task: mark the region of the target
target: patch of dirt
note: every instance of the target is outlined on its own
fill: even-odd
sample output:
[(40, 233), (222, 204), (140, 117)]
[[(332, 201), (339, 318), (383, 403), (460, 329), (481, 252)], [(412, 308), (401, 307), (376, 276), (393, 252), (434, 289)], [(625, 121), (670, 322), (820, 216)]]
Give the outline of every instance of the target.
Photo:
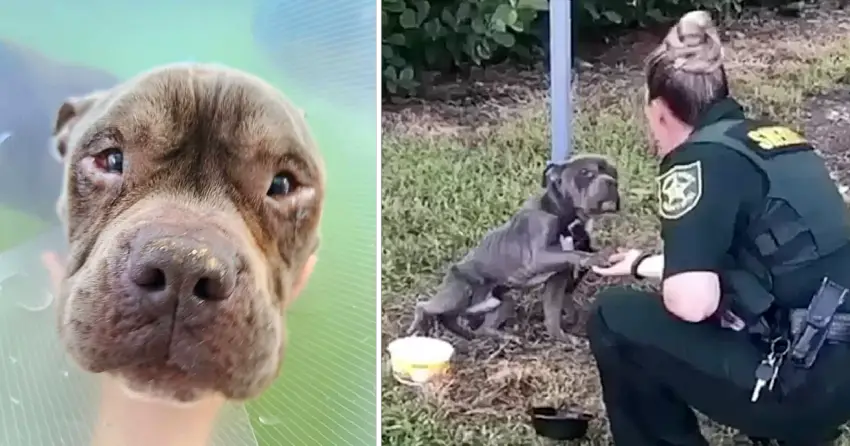
[(848, 193), (850, 182), (850, 84), (844, 88), (825, 95), (811, 98), (806, 105), (807, 118), (804, 130), (806, 136), (817, 148), (819, 152), (825, 159), (835, 181), (839, 184), (839, 188), (847, 201), (849, 197)]
[(463, 82), (445, 82), (434, 85), (426, 98), (415, 98), (399, 100), (394, 104), (383, 104), (382, 109), (382, 132), (432, 135), (465, 133), (472, 129), (497, 123), (506, 117), (544, 97), (548, 87), (548, 78), (540, 67), (536, 69), (523, 69), (506, 65), (489, 69), (474, 69), (469, 79)]

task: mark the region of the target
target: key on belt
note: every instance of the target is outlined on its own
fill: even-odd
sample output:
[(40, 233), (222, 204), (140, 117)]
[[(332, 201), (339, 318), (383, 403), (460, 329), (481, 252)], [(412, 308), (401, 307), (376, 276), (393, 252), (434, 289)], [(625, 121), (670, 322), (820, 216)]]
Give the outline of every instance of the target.
[(756, 382), (751, 397), (751, 402), (756, 402), (765, 386), (767, 386), (769, 391), (773, 391), (782, 362), (790, 347), (790, 343), (782, 337), (778, 337), (771, 342), (769, 355), (759, 363), (755, 371)]
[(768, 357), (760, 362), (755, 371), (756, 382), (751, 397), (751, 402), (756, 402), (759, 398), (760, 394), (765, 386), (772, 381), (775, 374), (774, 370), (777, 369), (775, 357), (773, 355), (769, 355)]

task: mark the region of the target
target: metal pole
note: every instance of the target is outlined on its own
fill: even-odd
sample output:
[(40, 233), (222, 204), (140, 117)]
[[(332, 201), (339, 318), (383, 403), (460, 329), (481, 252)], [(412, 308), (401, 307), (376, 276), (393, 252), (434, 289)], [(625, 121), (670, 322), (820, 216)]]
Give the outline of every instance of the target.
[(571, 20), (571, 0), (549, 0), (550, 53), (550, 84), (551, 132), (551, 156), (549, 164), (559, 164), (565, 162), (571, 154), (572, 99), (571, 95), (572, 67), (571, 42), (572, 27)]

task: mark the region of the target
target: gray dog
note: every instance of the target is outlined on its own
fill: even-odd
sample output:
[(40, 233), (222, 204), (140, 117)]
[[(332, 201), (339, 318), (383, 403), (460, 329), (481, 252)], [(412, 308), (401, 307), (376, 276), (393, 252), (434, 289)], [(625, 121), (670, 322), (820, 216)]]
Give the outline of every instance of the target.
[[(592, 217), (618, 211), (620, 206), (616, 167), (604, 157), (596, 155), (579, 155), (564, 163), (547, 169), (544, 190), (528, 200), (509, 221), (487, 233), (481, 242), (462, 259), (449, 268), (436, 295), (428, 301), (417, 303), (414, 317), (407, 334), (427, 329), (433, 316), (453, 333), (467, 339), (480, 335), (495, 337), (508, 336), (497, 329), (512, 310), (513, 302), (504, 295), (508, 289), (526, 289), (545, 283), (544, 300), (545, 323), (550, 334), (559, 339), (567, 338), (561, 327), (561, 318), (569, 293), (577, 282), (576, 268), (585, 269), (601, 260), (590, 249), (588, 231)], [(475, 334), (457, 324), (460, 316), (473, 317), (487, 315)]]

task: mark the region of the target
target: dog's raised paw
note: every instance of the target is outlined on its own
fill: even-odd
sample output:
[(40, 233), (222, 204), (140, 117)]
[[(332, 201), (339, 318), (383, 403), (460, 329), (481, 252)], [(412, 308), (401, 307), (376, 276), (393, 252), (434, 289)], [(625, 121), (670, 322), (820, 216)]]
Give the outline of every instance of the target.
[(609, 255), (602, 253), (596, 253), (584, 259), (583, 267), (604, 267), (610, 264), (609, 260)]

